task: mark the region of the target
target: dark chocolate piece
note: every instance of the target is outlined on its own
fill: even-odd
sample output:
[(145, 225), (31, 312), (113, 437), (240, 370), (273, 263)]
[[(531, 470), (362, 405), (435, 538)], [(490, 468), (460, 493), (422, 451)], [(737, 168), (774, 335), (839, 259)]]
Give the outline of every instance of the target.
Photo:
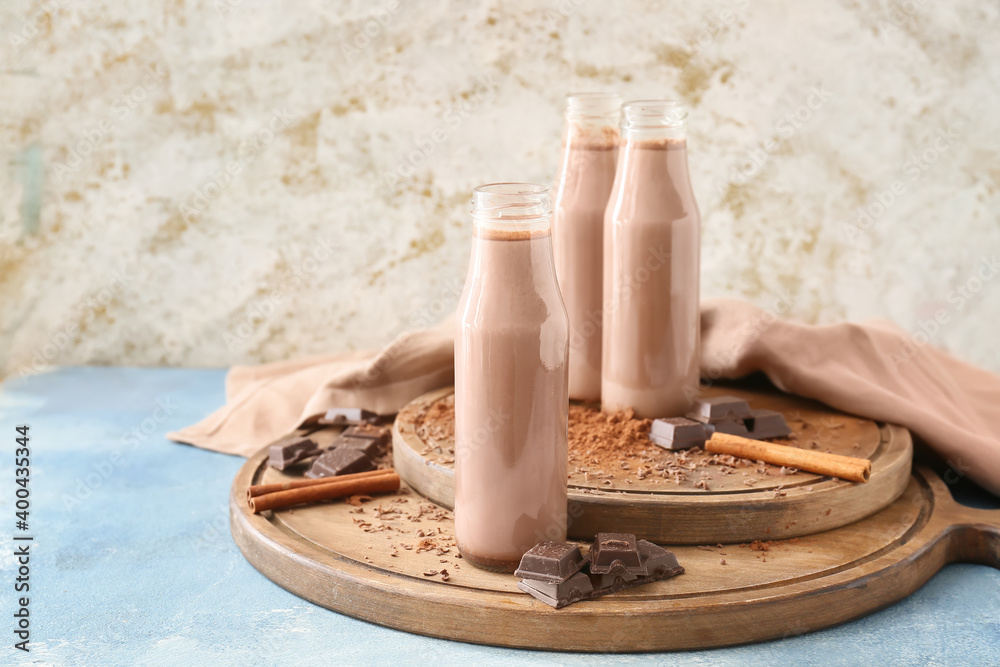
[(373, 470), (375, 466), (370, 459), (363, 451), (350, 447), (338, 447), (325, 452), (315, 460), (310, 468), (304, 475), (309, 478), (318, 478), (342, 475)]
[(544, 541), (536, 545), (522, 556), (519, 567), (515, 572), (515, 576), (540, 582), (557, 583), (565, 581), (581, 570), (587, 561), (583, 556), (578, 546), (565, 542)]
[(585, 572), (577, 572), (564, 581), (558, 582), (548, 582), (536, 580), (523, 580), (518, 583), (518, 588), (547, 604), (558, 609), (582, 600), (594, 597), (595, 591), (590, 578)]
[(351, 425), (355, 425), (370, 422), (377, 418), (376, 414), (360, 408), (332, 408), (319, 418), (318, 423), (326, 425), (332, 424)]
[(594, 592), (593, 597), (612, 593), (661, 580), (683, 573), (684, 569), (678, 562), (673, 553), (646, 540), (637, 540), (637, 549), (641, 557), (643, 566), (648, 574), (639, 576), (627, 573), (619, 575), (615, 574), (590, 574)]
[(369, 438), (363, 438), (342, 436), (334, 442), (333, 448), (347, 448), (362, 452), (371, 459), (377, 456), (379, 449), (379, 445), (377, 441)]
[[(537, 545), (522, 558), (521, 566), (515, 574), (524, 577), (525, 573), (536, 576), (540, 571), (550, 579), (545, 580), (535, 577), (531, 579), (524, 578), (518, 584), (519, 589), (558, 609), (582, 600), (587, 600), (671, 577), (684, 572), (673, 553), (646, 540), (637, 540), (633, 534), (602, 533), (598, 535), (591, 549), (589, 563), (585, 562), (582, 570), (560, 580), (560, 576), (567, 572), (566, 564), (573, 561), (578, 549), (573, 543), (542, 542)], [(602, 559), (602, 552), (605, 559), (614, 559), (608, 572), (594, 573), (594, 558)], [(633, 557), (638, 557), (638, 572), (628, 571), (624, 566), (625, 561), (635, 564)]]
[(638, 579), (638, 575), (627, 573), (614, 573), (600, 574), (590, 573), (589, 576), (596, 595), (603, 595), (615, 592), (622, 589), (628, 584)]
[(758, 409), (753, 411), (752, 417), (745, 420), (750, 434), (749, 437), (756, 439), (783, 438), (789, 436), (791, 431), (785, 419), (781, 413), (769, 410)]
[(722, 421), (728, 421), (741, 420), (752, 416), (752, 412), (748, 403), (744, 400), (730, 396), (723, 396), (713, 398), (701, 399), (695, 402), (687, 414), (688, 418), (704, 423), (716, 423)]
[(675, 450), (689, 448), (695, 446), (702, 446), (711, 435), (711, 430), (708, 425), (687, 418), (679, 417), (675, 418), (657, 419), (652, 423), (649, 436), (650, 440), (656, 444), (667, 449)]
[(590, 572), (594, 574), (616, 574), (621, 575), (625, 573), (639, 575), (644, 574), (645, 570), (637, 548), (635, 536), (631, 534), (617, 533), (598, 533), (590, 552)]
[(687, 440), (704, 438), (704, 425), (700, 422), (682, 417), (668, 418), (654, 420), (650, 429), (650, 434), (671, 440)]
[(675, 555), (666, 549), (646, 540), (637, 540), (637, 546), (646, 571), (642, 579), (657, 580), (683, 573), (684, 569), (679, 564)]
[(375, 441), (377, 447), (384, 447), (389, 441), (391, 434), (389, 429), (385, 427), (376, 426), (369, 424), (359, 424), (361, 425), (352, 426), (343, 432), (343, 437), (360, 438), (366, 438)]
[(296, 434), (292, 434), (272, 443), (269, 448), (268, 465), (279, 470), (283, 470), (292, 465), (303, 461), (311, 457), (319, 455), (321, 451), (315, 441), (310, 437), (306, 437)]
[(711, 432), (716, 432), (744, 437), (751, 437), (744, 420), (725, 420), (705, 425), (713, 431)]

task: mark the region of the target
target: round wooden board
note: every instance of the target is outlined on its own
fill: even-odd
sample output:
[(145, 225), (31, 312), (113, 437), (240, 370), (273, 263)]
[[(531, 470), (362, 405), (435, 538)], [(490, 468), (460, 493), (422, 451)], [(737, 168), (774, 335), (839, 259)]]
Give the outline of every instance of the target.
[[(906, 429), (843, 414), (810, 400), (786, 394), (731, 387), (716, 387), (705, 390), (705, 396), (732, 395), (747, 399), (752, 407), (782, 411), (798, 439), (777, 441), (846, 455), (872, 459), (872, 475), (867, 485), (801, 472), (786, 475), (776, 466), (760, 466), (726, 471), (720, 465), (707, 465), (679, 484), (655, 474), (639, 479), (639, 468), (678, 460), (678, 454), (652, 444), (622, 459), (630, 468), (613, 470), (614, 478), (594, 477), (587, 460), (570, 460), (568, 534), (575, 539), (591, 539), (599, 532), (627, 532), (652, 541), (671, 544), (699, 544), (792, 538), (840, 527), (876, 513), (901, 495), (911, 474), (912, 441)], [(440, 505), (452, 509), (454, 502), (453, 440), (449, 432), (433, 440), (420, 428), (427, 409), (453, 402), (453, 390), (448, 388), (428, 393), (406, 406), (396, 418), (393, 434), (393, 466), (414, 490)], [(694, 460), (711, 456), (701, 452), (681, 455)], [(695, 486), (703, 478), (709, 489)]]
[[(396, 495), (381, 496), (357, 508), (341, 501), (254, 516), (247, 507), (246, 489), (249, 484), (280, 480), (285, 476), (266, 467), (266, 449), (247, 461), (235, 478), (229, 499), (233, 538), (250, 563), (270, 579), (295, 594), (329, 609), (396, 629), (460, 641), (538, 649), (621, 652), (710, 648), (801, 634), (856, 618), (905, 598), (948, 562), (969, 561), (1000, 567), (1000, 511), (970, 509), (954, 502), (942, 480), (923, 468), (915, 472), (901, 496), (883, 510), (857, 523), (824, 533), (761, 545), (671, 546), (686, 571), (680, 576), (556, 610), (516, 589), (516, 577), (478, 570), (457, 557), (450, 511), (434, 506), (405, 487)], [(440, 569), (451, 575), (444, 582)]]

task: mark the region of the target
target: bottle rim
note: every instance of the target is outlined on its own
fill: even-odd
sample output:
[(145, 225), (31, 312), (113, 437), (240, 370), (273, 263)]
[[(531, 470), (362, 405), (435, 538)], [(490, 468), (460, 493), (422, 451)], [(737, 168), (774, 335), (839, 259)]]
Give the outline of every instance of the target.
[(680, 102), (672, 100), (634, 100), (625, 103), (622, 107), (624, 119), (623, 123), (626, 129), (685, 128), (687, 123), (688, 111), (686, 106)]
[(552, 214), (552, 206), (550, 190), (545, 186), (531, 183), (517, 182), (498, 182), (478, 186), (473, 190), (472, 211), (473, 220), (497, 224), (510, 225), (514, 228), (522, 226), (526, 227), (539, 222), (547, 222)]
[(616, 93), (610, 92), (577, 92), (566, 95), (565, 102), (565, 111), (567, 116), (571, 118), (588, 118), (618, 120), (621, 115), (622, 97)]

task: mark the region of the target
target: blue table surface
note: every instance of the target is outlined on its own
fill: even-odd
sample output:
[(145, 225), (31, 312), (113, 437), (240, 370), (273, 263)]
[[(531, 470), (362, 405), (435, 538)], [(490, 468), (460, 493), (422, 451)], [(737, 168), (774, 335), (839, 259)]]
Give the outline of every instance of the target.
[(169, 442), (163, 433), (197, 421), (224, 403), (224, 370), (64, 368), (27, 378), (9, 378), (0, 389), (0, 437), (7, 438), (0, 485), (0, 534), (7, 545), (14, 544), (13, 450), (16, 424), (30, 424), (32, 502), (28, 534), (32, 535), (30, 586), (30, 654), (14, 649), (15, 574), (18, 566), (11, 547), (2, 549), (2, 663), (70, 665), (465, 665), (498, 664), (618, 665), (937, 664), (1000, 665), (1000, 571), (970, 563), (949, 565), (913, 595), (894, 606), (850, 623), (807, 635), (754, 645), (697, 652), (611, 655), (537, 652), (470, 645), (400, 632), (337, 614), (294, 596), (258, 573), (243, 557), (228, 532), (227, 499), (230, 483), (244, 459)]

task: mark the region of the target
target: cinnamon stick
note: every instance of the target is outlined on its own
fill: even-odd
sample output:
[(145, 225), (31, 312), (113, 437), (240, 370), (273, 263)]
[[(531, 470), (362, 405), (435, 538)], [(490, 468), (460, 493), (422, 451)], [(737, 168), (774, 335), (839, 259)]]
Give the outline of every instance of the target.
[(763, 461), (770, 464), (796, 468), (814, 473), (856, 482), (864, 483), (869, 480), (871, 472), (871, 460), (801, 449), (790, 446), (754, 440), (734, 435), (715, 432), (705, 445), (705, 451), (712, 453), (728, 454), (746, 459)]
[(358, 479), (394, 473), (394, 469), (385, 469), (348, 474), (339, 476), (314, 479), (304, 479), (275, 483), (255, 485), (248, 487), (247, 494), (248, 503), (251, 498), (275, 492), (348, 480)]
[(342, 478), (324, 484), (319, 484), (278, 491), (250, 498), (249, 503), (251, 509), (255, 514), (267, 510), (281, 509), (304, 503), (308, 503), (354, 495), (369, 494), (394, 491), (400, 487), (400, 479), (397, 474), (391, 473), (347, 480)]

